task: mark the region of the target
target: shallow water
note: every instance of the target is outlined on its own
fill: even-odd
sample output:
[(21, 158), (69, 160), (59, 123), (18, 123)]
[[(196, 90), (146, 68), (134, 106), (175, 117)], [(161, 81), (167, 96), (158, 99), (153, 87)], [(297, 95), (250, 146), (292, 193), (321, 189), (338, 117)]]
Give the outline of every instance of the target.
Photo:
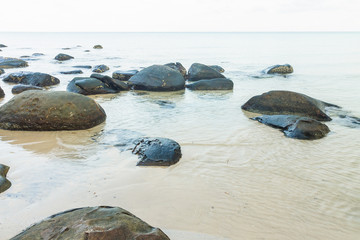
[[(60, 75), (60, 71), (71, 70), (73, 65), (92, 65), (105, 64), (110, 67), (109, 75), (116, 70), (140, 69), (150, 65), (179, 61), (188, 69), (193, 62), (221, 65), (226, 71), (225, 75), (234, 81), (234, 91), (191, 92), (187, 90), (167, 93), (133, 91), (116, 94), (92, 96), (107, 112), (107, 121), (90, 130), (55, 132), (19, 132), (0, 130), (0, 162), (11, 167), (7, 177), (14, 185), (0, 196), (0, 239), (8, 239), (31, 224), (60, 211), (83, 206), (110, 205), (123, 207), (154, 226), (164, 229), (172, 239), (212, 239), (247, 239), (359, 239), (360, 233), (360, 128), (339, 117), (337, 112), (331, 111), (333, 121), (326, 123), (332, 131), (327, 137), (314, 141), (301, 141), (287, 138), (278, 130), (248, 119), (254, 115), (241, 110), (241, 106), (251, 97), (271, 90), (292, 90), (341, 106), (352, 116), (360, 116), (359, 92), (360, 86), (360, 33), (354, 33), (170, 33), (0, 33), (1, 43), (10, 46), (2, 49), (1, 56), (14, 57), (40, 52), (46, 54), (29, 63), (29, 68), (4, 70), (8, 73), (20, 70), (46, 72), (59, 78), (62, 82), (49, 90), (65, 90), (68, 82), (77, 75)], [(179, 163), (168, 168), (136, 167), (137, 157), (114, 145), (119, 141), (118, 135), (131, 134), (132, 130), (153, 137), (168, 137), (180, 143), (183, 155)], [(271, 65), (289, 63), (295, 68), (291, 76), (258, 77), (261, 70)], [(59, 64), (53, 58), (61, 52), (73, 55), (75, 59)], [(11, 93), (12, 85), (1, 81), (0, 85), (6, 94), (3, 104), (13, 97)], [(101, 44), (105, 49), (99, 50), (91, 49), (94, 44)], [(82, 69), (84, 73), (79, 76), (89, 76), (92, 70)], [(70, 46), (70, 50), (60, 49)]]

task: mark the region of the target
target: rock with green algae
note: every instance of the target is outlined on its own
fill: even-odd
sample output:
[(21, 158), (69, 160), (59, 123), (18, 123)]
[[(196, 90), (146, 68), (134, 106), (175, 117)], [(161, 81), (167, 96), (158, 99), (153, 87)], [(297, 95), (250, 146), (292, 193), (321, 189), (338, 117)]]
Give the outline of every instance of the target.
[(1, 164), (0, 165), (0, 193), (4, 192), (5, 191), (11, 187), (11, 183), (6, 177), (7, 174), (9, 170), (9, 167), (5, 165)]

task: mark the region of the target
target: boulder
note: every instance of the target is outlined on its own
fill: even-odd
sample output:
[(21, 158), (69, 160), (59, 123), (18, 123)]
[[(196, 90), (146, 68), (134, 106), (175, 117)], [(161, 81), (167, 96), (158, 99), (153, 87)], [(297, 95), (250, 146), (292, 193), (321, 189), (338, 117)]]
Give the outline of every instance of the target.
[(191, 90), (232, 90), (234, 85), (232, 80), (225, 78), (217, 78), (215, 79), (211, 79), (199, 80), (195, 82), (188, 84), (186, 84), (186, 88), (190, 89)]
[(62, 91), (39, 91), (29, 90), (31, 91), (26, 91), (12, 98), (11, 100), (0, 107), (0, 128), (8, 130), (52, 131), (61, 130), (78, 130), (91, 128), (105, 121), (106, 115), (102, 107), (91, 98), (78, 94)]
[(160, 91), (174, 91), (184, 89), (185, 85), (185, 80), (179, 71), (163, 65), (153, 65), (142, 70), (129, 79), (129, 84), (133, 89), (137, 90)]
[(97, 65), (96, 67), (95, 65), (92, 71), (97, 73), (101, 73), (105, 72), (109, 70), (109, 67), (105, 65)]
[(5, 165), (1, 164), (0, 165), (0, 193), (4, 192), (5, 191), (11, 187), (11, 182), (6, 178), (7, 172), (8, 174), (9, 167)]
[(94, 73), (96, 74), (91, 74), (90, 78), (94, 78), (98, 79), (104, 83), (104, 84), (112, 89), (120, 91), (127, 90), (129, 90), (129, 88), (128, 84), (116, 79), (114, 79), (110, 77), (105, 75), (98, 74)]
[(208, 65), (209, 67), (215, 70), (220, 73), (221, 73), (225, 72), (225, 69), (218, 65)]
[(81, 68), (86, 69), (90, 69), (93, 67), (89, 65), (77, 65), (72, 67), (77, 68)]
[(88, 95), (103, 94), (117, 93), (118, 91), (111, 88), (104, 83), (100, 80), (96, 78), (84, 77), (77, 77), (72, 80), (71, 80), (67, 86), (67, 91), (77, 93), (84, 95)]
[(59, 72), (62, 74), (80, 74), (84, 73), (80, 70), (72, 70), (70, 71), (65, 71)]
[(8, 47), (6, 45), (2, 44), (0, 44), (0, 48), (3, 48)]
[(3, 57), (0, 56), (0, 68), (8, 69), (9, 68), (16, 68), (27, 67), (28, 65), (29, 64), (25, 61), (20, 59)]
[(23, 84), (28, 85), (38, 86), (42, 87), (55, 85), (59, 83), (60, 81), (59, 79), (50, 75), (45, 73), (35, 72), (18, 72), (16, 73), (12, 73), (6, 76), (3, 80), (3, 81), (7, 82)]
[(18, 94), (25, 91), (32, 90), (43, 90), (43, 88), (36, 86), (30, 85), (26, 85), (21, 84), (14, 86), (12, 89), (12, 93), (14, 94)]
[(96, 45), (92, 48), (95, 49), (102, 49), (104, 48), (100, 45)]
[(73, 209), (53, 215), (46, 219), (30, 227), (10, 240), (33, 240), (50, 239), (93, 240), (170, 240), (168, 236), (159, 229), (151, 226), (129, 212), (119, 207), (100, 206), (96, 207), (88, 207)]
[(60, 61), (64, 61), (69, 60), (75, 58), (71, 56), (66, 54), (61, 53), (56, 56), (55, 57), (56, 60)]
[(2, 98), (6, 95), (5, 94), (2, 88), (0, 86), (0, 98)]
[(137, 140), (136, 144), (132, 152), (137, 155), (138, 155), (139, 159), (137, 166), (169, 166), (174, 164), (178, 162), (182, 155), (181, 152), (181, 148), (179, 144), (175, 141), (170, 139), (164, 138), (142, 138)]
[(311, 140), (319, 139), (325, 137), (328, 132), (330, 132), (329, 128), (324, 124), (316, 120), (306, 117), (301, 117), (293, 115), (265, 115), (257, 117), (251, 119), (256, 120), (262, 123), (272, 127), (279, 128), (284, 132), (285, 136), (296, 139)]
[(307, 117), (312, 118), (319, 121), (331, 121), (330, 117), (324, 113), (326, 107), (335, 107), (339, 108), (338, 106), (315, 99), (303, 94), (298, 93), (289, 91), (270, 91), (257, 96), (253, 97), (240, 107), (244, 110), (257, 113), (271, 115), (294, 115)]
[(277, 65), (271, 66), (264, 70), (263, 71), (264, 73), (269, 74), (288, 74), (293, 73), (293, 68), (292, 66), (288, 64), (283, 64), (285, 65)]
[(184, 78), (188, 77), (187, 76), (187, 72), (185, 68), (180, 62), (175, 62), (177, 63), (169, 63), (164, 65), (167, 66), (173, 69), (177, 70), (181, 73)]
[(225, 76), (220, 73), (212, 68), (206, 65), (198, 63), (193, 63), (189, 69), (188, 74), (188, 80), (191, 81), (196, 81), (206, 79), (225, 78)]
[(138, 72), (137, 70), (133, 70), (123, 71), (119, 70), (114, 72), (113, 71), (112, 78), (115, 79), (123, 81), (127, 81)]
[(0, 68), (0, 75), (4, 74), (6, 72), (4, 70)]

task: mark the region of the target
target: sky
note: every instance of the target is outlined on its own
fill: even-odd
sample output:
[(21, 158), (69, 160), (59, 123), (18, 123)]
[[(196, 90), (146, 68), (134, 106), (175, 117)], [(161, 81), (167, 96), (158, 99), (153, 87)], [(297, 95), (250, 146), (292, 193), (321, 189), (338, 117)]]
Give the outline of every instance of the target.
[(279, 31), (360, 31), (360, 0), (18, 0), (8, 1), (1, 3), (1, 13), (2, 23), (0, 27), (0, 31), (7, 32), (27, 31), (34, 32), (256, 32)]

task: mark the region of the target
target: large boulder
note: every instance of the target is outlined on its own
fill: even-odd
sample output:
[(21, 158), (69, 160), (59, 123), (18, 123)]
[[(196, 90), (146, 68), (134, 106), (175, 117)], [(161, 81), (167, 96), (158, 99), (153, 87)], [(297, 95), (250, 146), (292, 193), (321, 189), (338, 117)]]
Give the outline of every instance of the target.
[(10, 240), (35, 240), (50, 239), (93, 240), (170, 240), (168, 236), (159, 229), (151, 226), (129, 212), (119, 207), (100, 206), (96, 207), (89, 207), (73, 209), (60, 213), (54, 215), (30, 227)]
[(97, 73), (101, 73), (105, 72), (109, 70), (109, 67), (105, 65), (98, 65), (94, 66), (94, 67), (92, 71)]
[(7, 172), (8, 174), (9, 167), (5, 165), (1, 164), (0, 165), (0, 193), (4, 192), (5, 191), (11, 187), (11, 182), (6, 178)]
[(142, 70), (129, 79), (129, 84), (133, 89), (137, 90), (160, 91), (173, 91), (180, 90), (185, 88), (185, 80), (179, 71), (163, 65), (153, 65)]
[(112, 78), (115, 79), (123, 81), (127, 81), (133, 76), (137, 73), (138, 73), (138, 70), (130, 70), (126, 71), (118, 70), (116, 71), (114, 71), (112, 75)]
[(190, 89), (191, 90), (232, 90), (234, 85), (232, 80), (225, 78), (217, 78), (215, 79), (208, 79), (196, 81), (192, 83), (188, 84), (186, 84), (186, 88)]
[(310, 118), (291, 115), (265, 115), (257, 117), (251, 119), (256, 120), (262, 123), (272, 127), (279, 128), (284, 132), (285, 136), (298, 139), (309, 140), (319, 139), (325, 136), (330, 131), (328, 127), (324, 124), (316, 120)]
[(56, 60), (61, 61), (66, 61), (74, 58), (74, 57), (67, 54), (59, 53), (61, 54), (59, 54), (56, 56), (55, 57)]
[(20, 59), (3, 57), (0, 56), (0, 68), (8, 69), (9, 68), (16, 68), (27, 67), (28, 65), (29, 64), (25, 61)]
[(263, 71), (264, 73), (269, 74), (288, 74), (293, 73), (293, 68), (292, 66), (288, 64), (283, 64), (285, 65), (277, 65), (271, 66), (264, 70)]
[(30, 90), (17, 95), (4, 105), (0, 107), (0, 128), (8, 130), (52, 131), (61, 130), (74, 130), (87, 129), (95, 126), (105, 121), (106, 115), (102, 107), (91, 98), (78, 94), (62, 91), (38, 91)]
[(303, 94), (298, 93), (289, 91), (270, 91), (257, 96), (253, 97), (240, 107), (244, 110), (252, 112), (270, 115), (295, 115), (313, 118), (313, 119), (321, 121), (331, 121), (330, 117), (324, 113), (326, 107), (335, 107), (339, 108), (338, 106), (315, 99)]
[(60, 81), (59, 79), (50, 75), (45, 73), (35, 72), (18, 72), (16, 73), (12, 73), (6, 76), (3, 80), (3, 81), (7, 82), (23, 84), (28, 85), (38, 86), (42, 87), (55, 85), (59, 83)]
[(182, 156), (181, 152), (181, 148), (179, 144), (175, 141), (170, 139), (164, 138), (142, 138), (137, 140), (136, 144), (132, 152), (137, 155), (138, 155), (139, 159), (137, 166), (169, 166), (174, 164), (178, 162)]
[(17, 84), (19, 85), (15, 85), (12, 89), (12, 93), (14, 94), (18, 94), (21, 93), (25, 91), (32, 90), (43, 90), (43, 88), (37, 86), (29, 85)]
[(184, 78), (188, 77), (187, 76), (187, 71), (183, 65), (179, 62), (175, 62), (177, 63), (169, 63), (164, 65), (167, 66), (173, 69), (177, 70), (181, 73)]
[(220, 73), (216, 70), (206, 65), (198, 63), (193, 63), (189, 69), (188, 74), (188, 80), (191, 81), (196, 81), (206, 79), (225, 78), (225, 76)]

